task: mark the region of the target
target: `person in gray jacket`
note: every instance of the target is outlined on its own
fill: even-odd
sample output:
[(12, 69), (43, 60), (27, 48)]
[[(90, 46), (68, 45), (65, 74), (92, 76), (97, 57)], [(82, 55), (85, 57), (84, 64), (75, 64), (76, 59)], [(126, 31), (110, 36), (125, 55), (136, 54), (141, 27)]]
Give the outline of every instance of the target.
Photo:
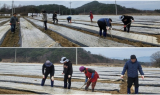
[(122, 79), (127, 69), (128, 80), (127, 81), (128, 86), (127, 89), (127, 94), (130, 94), (131, 93), (130, 90), (131, 87), (134, 82), (135, 90), (135, 94), (138, 94), (139, 83), (138, 82), (138, 70), (140, 73), (143, 80), (144, 78), (144, 74), (142, 68), (140, 64), (137, 60), (136, 56), (135, 55), (131, 55), (130, 60), (127, 61), (124, 66), (121, 76)]
[(44, 23), (45, 30), (47, 30), (47, 14), (45, 10), (42, 11), (43, 18), (42, 19)]
[(18, 17), (17, 19), (16, 15), (18, 14), (14, 13), (12, 17), (10, 19), (11, 31), (13, 33), (15, 33), (16, 22), (18, 22), (19, 25)]

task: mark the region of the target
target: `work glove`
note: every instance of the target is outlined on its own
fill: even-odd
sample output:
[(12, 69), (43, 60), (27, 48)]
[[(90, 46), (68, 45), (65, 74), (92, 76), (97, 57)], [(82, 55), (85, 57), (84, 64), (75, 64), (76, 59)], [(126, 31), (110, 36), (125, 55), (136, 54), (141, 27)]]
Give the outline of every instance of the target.
[(126, 25), (123, 26), (126, 27)]
[(10, 24), (11, 26), (11, 23)]
[(45, 78), (44, 74), (43, 77), (44, 78)]
[(144, 75), (141, 75), (142, 79), (144, 79)]
[(107, 27), (107, 30), (109, 30), (109, 27)]
[(125, 77), (123, 76), (125, 75), (121, 75), (121, 78)]
[(68, 78), (71, 78), (71, 75), (68, 75)]
[(54, 81), (54, 76), (52, 76), (51, 80)]

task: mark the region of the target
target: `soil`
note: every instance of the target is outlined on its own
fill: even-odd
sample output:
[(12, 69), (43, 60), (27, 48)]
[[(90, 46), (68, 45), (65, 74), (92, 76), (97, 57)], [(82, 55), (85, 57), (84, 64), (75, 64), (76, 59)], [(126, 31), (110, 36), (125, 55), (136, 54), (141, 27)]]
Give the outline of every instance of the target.
[(20, 28), (20, 26), (18, 23), (16, 26), (16, 30), (14, 34), (10, 32), (12, 31), (10, 30), (8, 31), (0, 47), (20, 47), (20, 43), (19, 45), (18, 43), (20, 39), (20, 35), (19, 37), (20, 33), (20, 30), (19, 32)]
[(61, 46), (64, 47), (80, 47), (80, 46), (74, 43), (73, 43), (60, 35), (53, 31), (49, 30), (45, 30), (41, 27), (38, 26), (26, 19), (29, 23), (30, 22), (33, 26), (37, 28), (43, 32), (48, 35), (57, 42), (60, 43)]
[(0, 89), (0, 94), (37, 94), (35, 93), (24, 91), (13, 90), (7, 89)]

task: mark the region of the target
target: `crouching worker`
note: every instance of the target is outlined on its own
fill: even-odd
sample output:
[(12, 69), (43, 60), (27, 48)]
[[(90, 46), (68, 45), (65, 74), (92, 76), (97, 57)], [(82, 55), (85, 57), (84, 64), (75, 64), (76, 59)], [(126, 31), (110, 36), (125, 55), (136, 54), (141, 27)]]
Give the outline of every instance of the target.
[(127, 82), (128, 86), (127, 87), (127, 94), (130, 94), (131, 93), (130, 89), (133, 83), (134, 83), (135, 89), (135, 94), (138, 94), (139, 83), (138, 82), (138, 70), (140, 73), (143, 80), (144, 78), (144, 74), (142, 70), (142, 68), (140, 64), (137, 60), (136, 56), (135, 55), (131, 55), (130, 60), (125, 63), (122, 73), (121, 77), (122, 79), (124, 75), (126, 70), (127, 70), (128, 79)]
[(108, 30), (111, 28), (112, 28), (111, 21), (112, 23), (112, 19), (108, 18), (102, 18), (98, 20), (97, 23), (100, 29), (99, 34), (101, 37), (102, 33), (102, 29), (103, 31), (103, 36), (106, 37), (107, 31)]
[(71, 22), (72, 17), (71, 16), (67, 17), (67, 19), (68, 23), (72, 23)]
[(47, 80), (48, 74), (50, 74), (51, 83), (51, 87), (53, 87), (54, 83), (54, 71), (55, 71), (53, 63), (52, 63), (48, 60), (43, 64), (42, 68), (43, 80), (42, 78), (41, 86), (44, 86), (45, 82), (46, 78)]
[[(94, 92), (94, 90), (97, 80), (99, 77), (98, 73), (94, 70), (89, 68), (85, 68), (84, 66), (81, 66), (79, 69), (82, 73), (83, 71), (86, 77), (85, 82), (85, 86), (86, 84), (85, 90), (88, 90), (88, 88), (92, 82), (92, 92)], [(89, 80), (88, 81), (88, 79), (89, 79)]]
[(127, 16), (123, 15), (118, 18), (124, 23), (124, 31), (127, 31), (129, 34), (130, 31), (131, 23), (134, 22), (134, 18), (131, 16)]
[(64, 88), (67, 88), (67, 79), (68, 81), (68, 89), (72, 88), (71, 87), (71, 79), (73, 71), (72, 64), (70, 60), (65, 57), (62, 57), (60, 63), (63, 63), (63, 73), (61, 74), (64, 74)]

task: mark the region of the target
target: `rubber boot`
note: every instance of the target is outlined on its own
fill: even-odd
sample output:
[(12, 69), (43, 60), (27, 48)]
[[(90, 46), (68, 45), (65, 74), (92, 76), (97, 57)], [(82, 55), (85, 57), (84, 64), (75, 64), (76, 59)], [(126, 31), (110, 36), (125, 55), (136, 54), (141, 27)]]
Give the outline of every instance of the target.
[(130, 88), (127, 88), (127, 94), (128, 94), (132, 93), (130, 92)]
[(53, 87), (54, 83), (55, 82), (51, 80), (51, 87)]
[(88, 89), (87, 85), (85, 88), (86, 92)]
[(41, 86), (44, 86), (45, 80), (46, 79), (42, 79), (41, 84)]
[(138, 88), (135, 88), (135, 94), (138, 94)]
[(68, 84), (68, 89), (70, 89), (71, 85), (72, 84)]
[(64, 83), (64, 88), (67, 88), (67, 83)]

